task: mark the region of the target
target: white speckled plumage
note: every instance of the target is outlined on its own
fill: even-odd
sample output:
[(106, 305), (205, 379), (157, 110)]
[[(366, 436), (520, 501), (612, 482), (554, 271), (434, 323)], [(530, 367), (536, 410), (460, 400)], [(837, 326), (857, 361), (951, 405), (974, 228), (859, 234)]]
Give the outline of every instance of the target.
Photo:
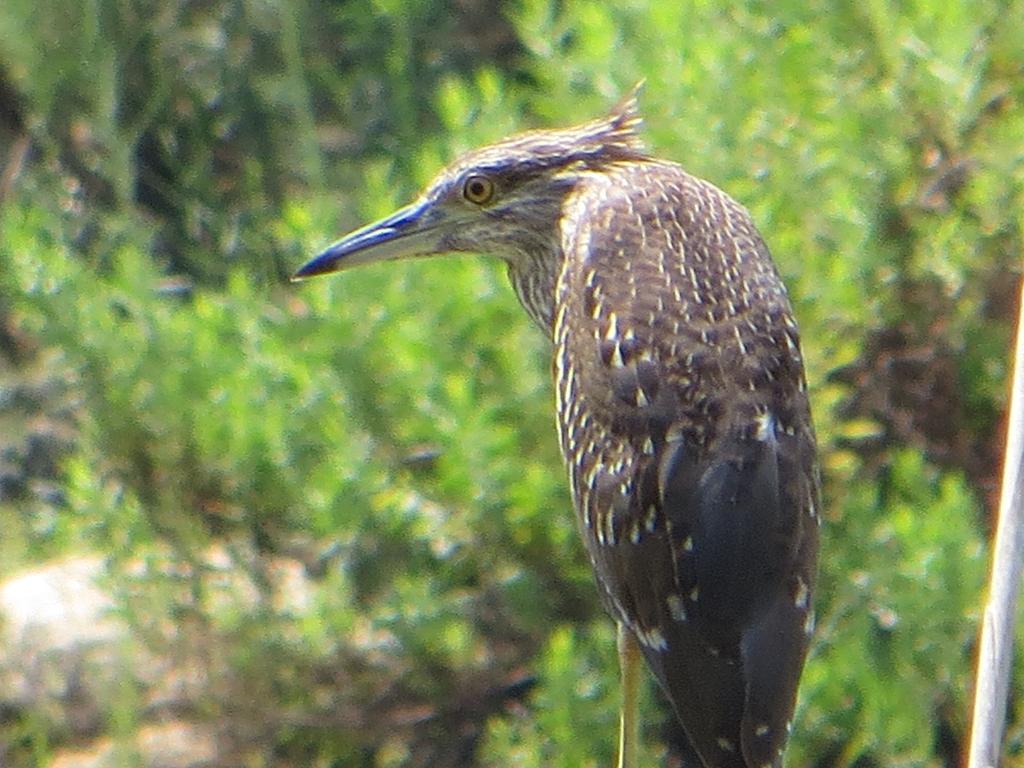
[[(582, 173), (563, 206), (561, 267), (555, 291), (559, 322), (553, 323), (560, 433), (585, 542), (615, 618), (632, 629), (704, 762), (711, 767), (774, 764), (779, 760), (807, 642), (808, 602), (816, 567), (816, 526), (801, 524), (801, 505), (811, 511), (816, 491), (813, 436), (803, 384), (802, 364), (786, 295), (765, 247), (745, 211), (725, 194), (670, 163), (651, 159), (611, 165)], [(740, 588), (712, 591), (703, 599), (699, 573), (715, 574), (717, 566), (693, 566), (703, 557), (699, 510), (666, 508), (667, 485), (677, 485), (684, 465), (691, 476), (669, 494), (699, 496), (701, 481), (724, 462), (738, 468), (761, 459), (747, 447), (756, 441), (772, 448), (767, 461), (778, 464), (776, 448), (793, 453), (782, 487), (773, 489), (786, 500), (767, 512), (780, 517), (761, 528), (787, 541), (775, 553), (755, 559), (771, 582), (743, 595)], [(757, 662), (744, 657), (744, 638), (753, 637), (774, 657), (774, 671), (760, 669), (757, 690), (743, 676)], [(755, 601), (773, 604), (775, 593), (788, 595), (783, 607), (764, 608)], [(771, 610), (771, 638), (757, 626)], [(631, 498), (615, 491), (624, 480), (636, 490)], [(738, 578), (740, 586), (762, 577)]]
[[(806, 398), (799, 346), (787, 296), (765, 246), (745, 210), (717, 188), (662, 160), (630, 158), (580, 170), (563, 203), (554, 305), (560, 308), (551, 330), (555, 351), (560, 434), (585, 543), (614, 617), (632, 629), (706, 765), (714, 766), (775, 764), (781, 755), (807, 642), (817, 545), (816, 526), (801, 523), (814, 509), (817, 494), (814, 439)], [(701, 495), (701, 481), (729, 462), (739, 476), (762, 461), (752, 442), (768, 445), (776, 474), (781, 452), (790, 454), (769, 515), (777, 518), (758, 528), (786, 542), (752, 564), (769, 572), (735, 580), (740, 588), (714, 590), (702, 601), (698, 573), (714, 574), (717, 566), (696, 567), (702, 553), (700, 511), (665, 508), (667, 485), (679, 484), (684, 465), (691, 476), (668, 495)], [(769, 662), (745, 658), (744, 643), (776, 656)], [(742, 587), (757, 580), (769, 581), (743, 596)], [(617, 491), (624, 481), (635, 490), (631, 498)], [(755, 685), (744, 673), (760, 664)], [(744, 747), (723, 751), (722, 743)], [(545, 312), (530, 312), (543, 323)], [(528, 311), (530, 299), (519, 294)]]

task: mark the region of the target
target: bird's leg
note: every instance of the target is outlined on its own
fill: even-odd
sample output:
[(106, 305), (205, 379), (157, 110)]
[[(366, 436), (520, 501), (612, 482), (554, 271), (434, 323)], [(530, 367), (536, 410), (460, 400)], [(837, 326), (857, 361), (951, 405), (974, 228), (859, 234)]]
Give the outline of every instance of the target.
[(639, 731), (639, 683), (641, 671), (641, 652), (633, 633), (623, 624), (619, 622), (617, 642), (621, 676), (622, 700), (620, 719), (619, 750), (617, 768), (639, 768), (637, 759)]

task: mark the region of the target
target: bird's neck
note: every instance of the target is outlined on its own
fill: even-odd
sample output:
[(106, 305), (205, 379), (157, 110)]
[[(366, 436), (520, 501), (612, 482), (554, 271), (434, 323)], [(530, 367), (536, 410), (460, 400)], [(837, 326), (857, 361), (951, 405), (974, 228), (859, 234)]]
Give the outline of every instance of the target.
[(517, 254), (516, 258), (508, 259), (508, 275), (513, 288), (526, 312), (542, 329), (549, 337), (553, 336), (555, 293), (558, 275), (563, 259), (560, 246), (554, 243)]

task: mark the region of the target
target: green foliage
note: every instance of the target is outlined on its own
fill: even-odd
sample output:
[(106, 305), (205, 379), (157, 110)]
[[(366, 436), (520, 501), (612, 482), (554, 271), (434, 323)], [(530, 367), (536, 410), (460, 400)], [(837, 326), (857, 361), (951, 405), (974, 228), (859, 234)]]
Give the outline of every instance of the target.
[[(825, 472), (826, 508), (817, 643), (806, 671), (789, 759), (791, 765), (934, 766), (957, 762), (966, 739), (973, 646), (985, 574), (985, 502), (995, 478), (1014, 283), (1019, 279), (1024, 197), (1022, 3), (722, 4), (522, 0), (500, 17), (476, 4), (369, 2), (95, 3), (67, 10), (15, 0), (0, 6), (0, 69), (21, 93), (36, 155), (0, 212), (0, 318), (7, 334), (31, 336), (38, 361), (75, 401), (73, 447), (60, 463), (58, 505), (0, 498), (5, 570), (72, 551), (101, 551), (131, 627), (155, 649), (202, 648), (216, 671), (201, 707), (239, 742), (247, 765), (435, 765), (598, 766), (613, 759), (618, 690), (613, 631), (601, 613), (577, 539), (553, 427), (547, 344), (522, 314), (495, 263), (463, 257), (371, 268), (296, 287), (277, 280), (332, 235), (336, 209), (345, 228), (390, 212), (458, 152), (528, 125), (561, 125), (598, 114), (641, 78), (649, 144), (749, 205), (787, 279), (801, 320)], [(38, 712), (19, 719), (24, 765), (45, 765), (62, 737)], [(286, 555), (306, 564), (312, 596), (301, 610), (283, 600), (274, 571)], [(645, 699), (645, 764), (666, 764), (663, 700)], [(139, 697), (128, 687), (108, 704), (112, 733), (127, 738)], [(1011, 710), (1010, 760), (1022, 753), (1020, 706)], [(188, 291), (169, 290), (168, 270), (195, 282)], [(213, 579), (223, 558), (240, 582)]]
[(213, 3), (95, 0), (68, 7), (61, 3), (11, 0), (0, 7), (0, 62), (28, 105), (24, 117), (39, 148), (73, 174), (84, 242), (102, 252), (108, 210), (135, 203), (158, 221), (157, 253), (174, 267), (218, 284), (233, 267), (243, 267), (251, 278), (276, 279), (287, 273), (290, 263), (266, 230), (266, 214), (312, 188), (337, 192), (358, 186), (365, 162), (390, 157), (404, 182), (412, 170), (412, 152), (422, 134), (438, 127), (432, 103), (420, 97), (448, 77), (515, 54), (515, 42), (501, 24), (486, 40), (475, 35), (476, 26), (493, 16), (490, 3), (460, 3), (461, 15), (445, 0), (405, 4), (365, 0), (335, 4), (314, 0), (262, 3), (234, 0)]

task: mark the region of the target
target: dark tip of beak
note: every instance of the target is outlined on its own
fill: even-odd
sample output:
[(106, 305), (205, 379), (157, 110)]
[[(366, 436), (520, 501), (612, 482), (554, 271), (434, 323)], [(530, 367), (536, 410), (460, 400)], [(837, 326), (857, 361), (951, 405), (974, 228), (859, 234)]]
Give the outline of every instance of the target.
[(335, 249), (329, 248), (299, 268), (290, 278), (290, 282), (301, 282), (312, 277), (337, 271), (337, 263), (343, 254), (339, 254)]

